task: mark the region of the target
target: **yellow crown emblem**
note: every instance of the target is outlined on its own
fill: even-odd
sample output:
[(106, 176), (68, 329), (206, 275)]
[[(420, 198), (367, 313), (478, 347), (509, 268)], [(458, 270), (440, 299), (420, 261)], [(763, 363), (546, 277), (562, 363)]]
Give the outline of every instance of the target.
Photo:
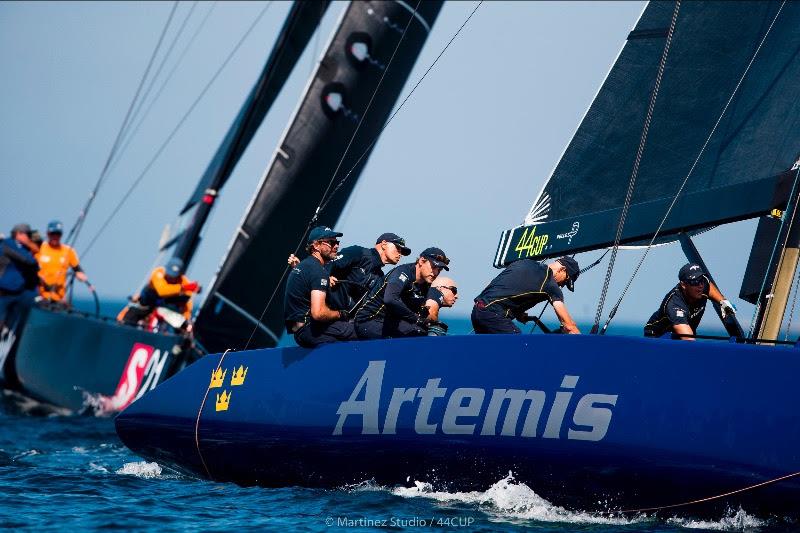
[(231, 382), (231, 386), (238, 386), (243, 384), (245, 380), (248, 371), (248, 367), (243, 367), (242, 364), (238, 369), (234, 368), (234, 371), (232, 375)]
[(210, 384), (209, 388), (217, 388), (222, 387), (225, 376), (227, 372), (226, 368), (224, 372), (221, 368), (217, 368), (216, 371), (212, 371)]
[(224, 390), (222, 394), (216, 394), (216, 411), (227, 411), (229, 406), (230, 401), (232, 394)]

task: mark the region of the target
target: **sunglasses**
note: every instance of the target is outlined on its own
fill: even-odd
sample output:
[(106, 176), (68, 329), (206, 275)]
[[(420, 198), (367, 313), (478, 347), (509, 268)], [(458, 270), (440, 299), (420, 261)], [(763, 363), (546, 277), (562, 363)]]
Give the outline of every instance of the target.
[(693, 286), (698, 286), (703, 284), (704, 280), (701, 278), (696, 278), (698, 279), (688, 280), (684, 282), (687, 284)]
[(448, 289), (455, 295), (457, 295), (458, 291), (457, 287), (455, 286), (439, 286), (436, 288), (444, 288)]
[(449, 259), (442, 255), (435, 255), (431, 256), (425, 255), (423, 257), (429, 260), (436, 261), (442, 263), (446, 265), (449, 265), (450, 261)]
[(340, 241), (336, 240), (320, 240), (322, 241), (318, 241), (322, 244), (326, 244), (332, 247), (338, 246), (340, 243)]

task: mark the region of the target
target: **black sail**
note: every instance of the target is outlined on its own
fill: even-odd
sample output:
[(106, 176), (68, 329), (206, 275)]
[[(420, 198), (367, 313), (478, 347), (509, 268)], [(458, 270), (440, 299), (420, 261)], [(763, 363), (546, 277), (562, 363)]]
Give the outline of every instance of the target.
[[(397, 100), (442, 5), (442, 1), (406, 2), (357, 2), (348, 6), (283, 138), (279, 145), (239, 228), (196, 321), (195, 335), (208, 351), (217, 352), (230, 348), (242, 348), (255, 329), (250, 348), (274, 346), (283, 330), (283, 283), (278, 283), (286, 267), (286, 257), (301, 239), (331, 179), (338, 183), (352, 168), (352, 174), (319, 215), (319, 220), (330, 225), (337, 220), (368, 158), (359, 159), (375, 140)], [(336, 176), (333, 175), (362, 117), (361, 126)], [(272, 293), (276, 295), (262, 319), (258, 320)], [(375, 97), (369, 110), (365, 111), (374, 92)], [(380, 76), (384, 77), (376, 94)]]
[(271, 53), (260, 75), (187, 203), (180, 214), (184, 216), (191, 208), (196, 207), (187, 228), (168, 242), (163, 249), (177, 243), (173, 255), (189, 264), (199, 244), (201, 231), (209, 215), (219, 190), (224, 186), (281, 90), (318, 26), (329, 5), (329, 0), (297, 0), (292, 6)]
[[(654, 234), (687, 174), (691, 176), (659, 235), (668, 236), (683, 231), (759, 216), (784, 203), (785, 174), (800, 153), (800, 100), (796, 97), (800, 79), (800, 4), (791, 2), (682, 2), (622, 238), (623, 244), (647, 240)], [(671, 2), (651, 2), (630, 34), (618, 58), (566, 150), (521, 227), (504, 232), (495, 257), (496, 267), (522, 257), (549, 257), (603, 247), (613, 243), (675, 4)], [(707, 146), (702, 150), (719, 117), (723, 116)], [(690, 170), (701, 149), (703, 154), (691, 174)]]

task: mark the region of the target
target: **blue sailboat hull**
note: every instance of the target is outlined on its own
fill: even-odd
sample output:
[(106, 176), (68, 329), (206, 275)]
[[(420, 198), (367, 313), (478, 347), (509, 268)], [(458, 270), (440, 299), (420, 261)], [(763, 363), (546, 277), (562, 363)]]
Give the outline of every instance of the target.
[[(337, 487), (370, 479), (387, 486), (425, 480), (451, 490), (484, 489), (510, 472), (554, 503), (607, 510), (668, 506), (730, 492), (800, 471), (800, 424), (796, 413), (800, 398), (794, 382), (800, 371), (798, 352), (789, 348), (607, 336), (499, 335), (384, 340), (330, 345), (316, 349), (280, 348), (207, 356), (145, 395), (116, 418), (117, 433), (126, 445), (140, 455), (196, 476), (248, 485)], [(798, 477), (716, 499), (705, 506), (741, 504), (758, 512), (792, 512), (800, 500)], [(698, 511), (696, 504), (675, 510)]]

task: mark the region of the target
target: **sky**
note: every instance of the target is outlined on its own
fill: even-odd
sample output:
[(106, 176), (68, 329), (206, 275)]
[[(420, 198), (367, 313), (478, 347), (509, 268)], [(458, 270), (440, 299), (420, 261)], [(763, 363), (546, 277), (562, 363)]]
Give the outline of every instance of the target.
[[(441, 247), (452, 260), (450, 276), (458, 283), (460, 299), (451, 315), (468, 316), (474, 298), (498, 272), (491, 265), (501, 231), (519, 225), (573, 135), (643, 9), (643, 2), (484, 2), (381, 137), (336, 227), (344, 233), (343, 244), (371, 245), (378, 234), (388, 230), (402, 235), (415, 252), (432, 245)], [(40, 229), (55, 217), (71, 228), (101, 171), (168, 16), (173, 2), (0, 2), (0, 233), (25, 220)], [(158, 243), (166, 224), (173, 223), (261, 70), (290, 6), (285, 2), (180, 2), (165, 38), (168, 45), (186, 19), (185, 27), (142, 108), (150, 109), (99, 192), (77, 245), (84, 269), (105, 301), (137, 292), (156, 261)], [(222, 193), (188, 275), (207, 285), (217, 269), (318, 58), (345, 4), (336, 1)], [(742, 323), (748, 324), (754, 308), (737, 297), (754, 233), (754, 220), (717, 228), (694, 239), (724, 294), (737, 306)], [(677, 271), (686, 261), (677, 244), (652, 249), (616, 317), (620, 323), (643, 324), (677, 280)], [(446, 2), (402, 94), (408, 93), (476, 5), (474, 1)], [(565, 302), (580, 324), (593, 320), (606, 268), (606, 262), (583, 275)], [(264, 15), (114, 217), (108, 217), (251, 24), (266, 6)], [(643, 251), (623, 250), (617, 260), (607, 300), (615, 303)], [(406, 205), (391, 193), (399, 182), (429, 199), (420, 206)], [(584, 266), (602, 252), (588, 252), (575, 257)], [(284, 261), (288, 250), (277, 250), (265, 260)], [(197, 36), (180, 63), (176, 61), (197, 29)], [(157, 100), (153, 98), (172, 69), (175, 70)]]

